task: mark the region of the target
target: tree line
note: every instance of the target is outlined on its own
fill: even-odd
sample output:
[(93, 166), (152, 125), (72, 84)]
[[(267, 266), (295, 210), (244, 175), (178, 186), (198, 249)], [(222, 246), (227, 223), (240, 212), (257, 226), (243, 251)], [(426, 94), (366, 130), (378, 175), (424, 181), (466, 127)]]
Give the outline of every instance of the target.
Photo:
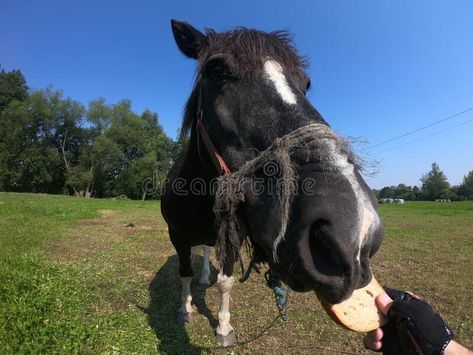
[[(0, 191), (33, 192), (72, 195), (90, 197), (114, 197), (124, 195), (131, 198), (159, 197), (159, 189), (155, 189), (150, 193), (143, 190), (144, 181), (162, 181), (179, 151), (179, 144), (166, 135), (158, 121), (158, 114), (147, 109), (140, 114), (133, 112), (130, 100), (122, 100), (115, 104), (109, 104), (102, 98), (90, 101), (86, 107), (82, 104), (49, 87), (38, 90), (30, 90), (22, 73), (18, 70), (6, 71), (0, 68)], [(450, 186), (446, 176), (434, 162), (430, 171), (421, 177), (422, 187), (404, 185), (388, 186), (374, 192), (378, 198), (401, 198), (407, 200), (428, 200), (443, 199), (460, 200), (473, 199), (473, 171), (468, 172), (459, 186)]]
[(18, 70), (6, 71), (2, 69), (0, 73), (0, 191), (30, 192), (74, 195), (78, 196), (113, 197), (124, 195), (131, 198), (147, 198), (142, 186), (145, 180), (151, 178), (163, 179), (176, 156), (179, 148), (179, 144), (166, 135), (158, 121), (158, 114), (147, 109), (140, 114), (133, 112), (130, 100), (124, 99), (115, 104), (109, 104), (102, 98), (90, 101), (86, 107), (81, 103), (68, 97), (64, 97), (61, 91), (56, 91), (49, 87), (38, 90), (29, 90), (24, 75)]
[(407, 186), (401, 183), (397, 186), (386, 186), (379, 190), (373, 190), (379, 199), (390, 198), (400, 198), (406, 200), (428, 200), (447, 199), (455, 201), (468, 200), (473, 200), (473, 170), (468, 172), (464, 177), (461, 184), (452, 186), (450, 185), (446, 176), (440, 169), (439, 165), (433, 162), (431, 170), (422, 176), (420, 180), (422, 184), (420, 188), (416, 186)]

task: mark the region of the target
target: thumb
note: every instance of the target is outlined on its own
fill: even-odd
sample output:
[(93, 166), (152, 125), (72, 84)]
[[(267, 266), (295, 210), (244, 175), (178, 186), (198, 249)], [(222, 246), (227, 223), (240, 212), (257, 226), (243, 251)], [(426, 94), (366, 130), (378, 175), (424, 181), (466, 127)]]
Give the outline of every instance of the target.
[(378, 307), (384, 315), (387, 315), (388, 312), (391, 307), (393, 300), (389, 297), (387, 293), (384, 292), (379, 295), (378, 295), (376, 299), (376, 303)]

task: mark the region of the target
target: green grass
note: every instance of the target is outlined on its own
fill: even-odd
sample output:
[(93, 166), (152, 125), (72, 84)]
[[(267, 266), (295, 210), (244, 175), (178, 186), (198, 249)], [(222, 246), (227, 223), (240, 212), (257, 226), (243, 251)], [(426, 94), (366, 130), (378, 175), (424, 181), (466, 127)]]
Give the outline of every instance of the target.
[[(144, 247), (132, 249), (136, 241), (129, 237), (121, 246), (114, 236), (122, 230), (129, 232), (124, 226), (130, 221), (138, 221), (132, 216), (143, 212), (150, 221), (162, 225), (158, 203), (109, 200), (79, 199), (61, 196), (1, 193), (0, 198), (0, 310), (0, 353), (108, 353), (131, 352), (142, 353), (155, 351), (156, 339), (147, 323), (146, 315), (132, 303), (140, 301), (147, 306), (147, 283), (127, 268), (140, 266), (135, 260)], [(158, 233), (149, 239), (164, 238), (164, 233)], [(159, 267), (144, 260), (148, 267)], [(115, 213), (121, 217), (112, 218)], [(132, 266), (125, 262), (129, 260)]]
[[(160, 214), (158, 202), (82, 199), (63, 196), (0, 193), (0, 354), (24, 353), (163, 354), (187, 353), (334, 353), (345, 351), (352, 353), (365, 353), (361, 340), (363, 336), (339, 328), (326, 315), (312, 293), (290, 295), (289, 322), (275, 321), (277, 311), (270, 291), (265, 285), (262, 276), (255, 274), (244, 284), (236, 284), (232, 293), (232, 323), (237, 333), (239, 345), (230, 349), (219, 349), (213, 336), (219, 296), (215, 286), (204, 288), (192, 283), (196, 321), (185, 329), (174, 322), (179, 305), (180, 290), (175, 253), (168, 239), (166, 226)], [(443, 203), (416, 202), (403, 205), (382, 205), (380, 209), (386, 232), (385, 241), (373, 261), (373, 269), (379, 280), (393, 287), (410, 290), (424, 297), (438, 309), (457, 335), (457, 340), (473, 348), (473, 311), (470, 306), (473, 292), (473, 202)], [(194, 260), (196, 272), (200, 267), (201, 257), (197, 255)], [(217, 270), (213, 269), (211, 278), (215, 282)]]

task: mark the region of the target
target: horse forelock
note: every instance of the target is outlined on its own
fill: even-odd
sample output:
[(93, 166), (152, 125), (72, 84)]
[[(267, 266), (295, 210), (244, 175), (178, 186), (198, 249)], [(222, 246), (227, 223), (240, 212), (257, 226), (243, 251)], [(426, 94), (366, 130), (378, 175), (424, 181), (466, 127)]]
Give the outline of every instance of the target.
[(295, 73), (308, 67), (308, 63), (306, 58), (300, 56), (288, 31), (274, 31), (268, 33), (243, 27), (239, 27), (228, 32), (218, 33), (208, 28), (206, 32), (207, 38), (207, 44), (200, 49), (199, 56), (199, 69), (213, 54), (226, 54), (231, 60), (232, 68), (240, 74), (251, 74), (262, 67), (268, 58), (278, 62), (284, 69), (291, 73)]

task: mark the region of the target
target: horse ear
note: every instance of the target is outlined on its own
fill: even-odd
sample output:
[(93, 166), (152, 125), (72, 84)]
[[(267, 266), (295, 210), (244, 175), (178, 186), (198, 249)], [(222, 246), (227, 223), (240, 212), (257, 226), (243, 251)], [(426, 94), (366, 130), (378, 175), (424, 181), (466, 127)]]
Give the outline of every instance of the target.
[(207, 39), (205, 35), (186, 22), (174, 20), (171, 20), (172, 31), (175, 40), (179, 48), (186, 56), (190, 58), (197, 59), (199, 54), (200, 49), (206, 44)]

